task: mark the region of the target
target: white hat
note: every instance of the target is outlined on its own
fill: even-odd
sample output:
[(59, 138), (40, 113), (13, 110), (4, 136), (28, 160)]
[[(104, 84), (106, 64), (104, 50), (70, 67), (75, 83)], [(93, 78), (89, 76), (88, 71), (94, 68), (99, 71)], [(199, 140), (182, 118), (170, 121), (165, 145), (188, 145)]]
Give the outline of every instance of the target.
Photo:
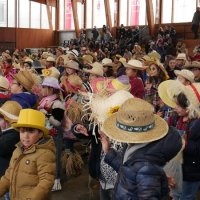
[(92, 74), (99, 76), (103, 76), (103, 67), (101, 63), (97, 62), (90, 64), (92, 67), (92, 69), (88, 70), (89, 69), (84, 69), (84, 72)]
[(141, 62), (137, 60), (132, 59), (127, 62), (129, 63), (124, 63), (124, 65), (127, 69), (128, 68), (139, 70), (144, 70), (143, 66)]
[(80, 56), (79, 55), (78, 51), (74, 49), (72, 50), (67, 52), (67, 54), (71, 54), (75, 56), (76, 57)]
[(50, 57), (47, 57), (46, 61), (49, 62), (54, 62), (55, 64), (56, 60), (54, 58), (49, 56)]
[(104, 58), (101, 63), (102, 63), (103, 66), (113, 66), (112, 60), (108, 58)]
[(184, 70), (175, 70), (174, 72), (176, 75), (177, 77), (179, 75), (183, 77), (192, 83), (194, 82), (194, 76), (193, 72), (190, 71), (186, 69), (182, 69)]

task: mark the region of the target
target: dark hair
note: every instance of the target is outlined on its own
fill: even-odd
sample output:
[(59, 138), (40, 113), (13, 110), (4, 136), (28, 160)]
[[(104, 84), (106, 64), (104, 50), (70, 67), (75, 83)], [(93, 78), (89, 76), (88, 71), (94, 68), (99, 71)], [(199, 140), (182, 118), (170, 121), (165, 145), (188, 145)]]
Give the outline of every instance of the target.
[(181, 93), (177, 96), (176, 101), (177, 99), (177, 104), (183, 108), (187, 108), (189, 106), (189, 102), (187, 98), (184, 93)]
[(12, 59), (8, 58), (7, 60), (6, 58), (6, 62), (9, 64), (12, 64)]
[(114, 76), (114, 72), (112, 68), (113, 67), (109, 67), (108, 65), (107, 69), (108, 68), (107, 72), (105, 72), (104, 76), (107, 77), (113, 77)]

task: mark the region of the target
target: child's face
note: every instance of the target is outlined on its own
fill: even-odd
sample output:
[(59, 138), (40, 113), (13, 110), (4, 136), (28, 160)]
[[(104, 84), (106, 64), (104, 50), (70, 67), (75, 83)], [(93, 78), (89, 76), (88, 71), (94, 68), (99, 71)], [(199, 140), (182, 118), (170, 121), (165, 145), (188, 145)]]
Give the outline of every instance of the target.
[(186, 108), (182, 108), (181, 106), (177, 104), (175, 108), (175, 110), (178, 115), (178, 116), (183, 117), (187, 117), (188, 116), (188, 112)]
[(40, 138), (41, 139), (43, 137), (43, 133), (39, 130), (34, 128), (20, 128), (20, 140), (24, 147), (28, 148), (29, 147), (38, 142)]
[(47, 86), (42, 86), (42, 88), (41, 93), (43, 97), (47, 97), (48, 96), (53, 95), (53, 88), (51, 88)]

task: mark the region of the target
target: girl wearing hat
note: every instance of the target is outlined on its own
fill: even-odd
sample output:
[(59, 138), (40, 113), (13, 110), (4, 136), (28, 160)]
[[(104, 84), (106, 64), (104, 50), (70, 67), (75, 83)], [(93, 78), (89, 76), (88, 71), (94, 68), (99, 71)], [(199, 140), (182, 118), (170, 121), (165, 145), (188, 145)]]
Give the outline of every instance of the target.
[(185, 140), (185, 148), (183, 152), (183, 162), (182, 167), (183, 171), (183, 175), (182, 194), (178, 195), (181, 200), (192, 199), (196, 199), (196, 194), (200, 185), (200, 169), (199, 165), (200, 161), (200, 155), (199, 151), (200, 141), (200, 136), (199, 132), (200, 124), (199, 117), (200, 119), (200, 111), (199, 107), (200, 103), (200, 86), (197, 82), (190, 85), (185, 86), (176, 81), (170, 80), (162, 83), (159, 87), (159, 95), (166, 104), (174, 109), (178, 116), (173, 116), (169, 118), (169, 124), (173, 125), (179, 130), (180, 134), (184, 136)]
[[(167, 199), (168, 195), (168, 185), (167, 178), (163, 170), (163, 166), (179, 152), (182, 146), (181, 138), (178, 133), (174, 128), (168, 126), (166, 122), (156, 114), (155, 116), (153, 106), (141, 99), (135, 98), (126, 100), (120, 107), (119, 110), (104, 121), (102, 129), (103, 133), (101, 136), (102, 147), (106, 155), (104, 160), (115, 170), (118, 172), (118, 178), (115, 186), (113, 199), (117, 200), (132, 199)], [(128, 143), (124, 147), (123, 153), (120, 153), (110, 147), (108, 140), (105, 135), (106, 135), (111, 139), (119, 142)]]
[(20, 111), (18, 122), (12, 125), (14, 128), (19, 130), (20, 140), (12, 156), (9, 167), (6, 171), (5, 175), (0, 179), (0, 197), (9, 191), (10, 193), (10, 198), (18, 200), (27, 199), (48, 200), (49, 194), (54, 181), (55, 165), (55, 148), (54, 143), (52, 139), (47, 137), (48, 131), (45, 127), (45, 118), (44, 114), (38, 111), (30, 109), (25, 109)]
[(61, 190), (61, 185), (60, 181), (61, 175), (61, 161), (62, 141), (62, 130), (61, 123), (63, 119), (64, 115), (64, 104), (61, 100), (61, 90), (62, 90), (57, 79), (53, 77), (46, 77), (43, 81), (42, 86), (42, 90), (41, 92), (43, 97), (39, 103), (39, 106), (36, 108), (41, 111), (45, 114), (46, 118), (46, 125), (49, 130), (50, 130), (50, 134), (52, 135), (55, 142), (56, 148), (56, 176), (55, 183), (53, 189), (54, 190)]

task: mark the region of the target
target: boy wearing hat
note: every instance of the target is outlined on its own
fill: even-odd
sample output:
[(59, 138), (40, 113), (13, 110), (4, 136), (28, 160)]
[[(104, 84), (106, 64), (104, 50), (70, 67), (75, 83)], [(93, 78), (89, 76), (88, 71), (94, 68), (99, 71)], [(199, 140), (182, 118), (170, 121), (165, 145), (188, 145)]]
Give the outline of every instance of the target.
[(174, 128), (168, 126), (164, 120), (157, 115), (155, 115), (153, 106), (141, 99), (133, 98), (134, 99), (129, 99), (123, 103), (118, 112), (115, 113), (105, 120), (103, 124), (102, 131), (110, 138), (118, 142), (127, 143), (122, 154), (111, 148), (110, 150), (108, 140), (103, 133), (101, 136), (102, 148), (106, 154), (105, 161), (118, 172), (118, 178), (115, 186), (113, 199), (117, 200), (132, 199), (163, 199), (168, 198), (168, 185), (167, 178), (163, 170), (163, 166), (179, 152), (182, 146), (181, 138), (178, 133)]
[(196, 82), (200, 82), (200, 62), (194, 61), (193, 62), (184, 66), (184, 68), (189, 70), (193, 72), (194, 76), (195, 83)]
[(48, 131), (45, 127), (45, 115), (38, 111), (30, 109), (21, 110), (17, 123), (12, 125), (14, 128), (19, 130), (20, 134), (20, 141), (17, 145), (17, 147), (12, 156), (9, 167), (6, 171), (5, 175), (0, 179), (0, 196), (4, 195), (8, 190), (10, 193), (10, 198), (17, 200), (28, 199), (47, 200), (50, 191), (54, 182), (55, 162), (55, 148), (54, 143), (52, 139), (47, 137)]
[(184, 85), (191, 85), (194, 81), (194, 74), (190, 71), (186, 69), (182, 69), (184, 70), (175, 70), (174, 72), (177, 77), (178, 82), (179, 81)]

